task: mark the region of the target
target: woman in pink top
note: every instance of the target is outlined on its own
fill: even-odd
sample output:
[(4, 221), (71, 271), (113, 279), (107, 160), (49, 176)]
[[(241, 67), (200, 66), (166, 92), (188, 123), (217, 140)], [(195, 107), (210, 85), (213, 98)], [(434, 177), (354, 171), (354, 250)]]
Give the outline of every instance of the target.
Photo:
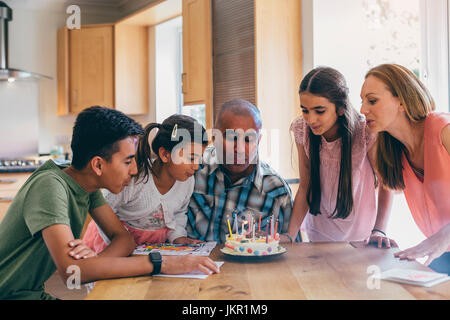
[(300, 172), (300, 185), (295, 198), (293, 210), (287, 234), (294, 238), (303, 222), (310, 241), (360, 241), (367, 240), (378, 243), (378, 247), (396, 245), (394, 241), (386, 237), (385, 230), (391, 203), (391, 193), (385, 189), (379, 187), (378, 198), (378, 209), (376, 203), (376, 188), (375, 175), (368, 157), (376, 138), (367, 131), (364, 118), (350, 105), (346, 83), (342, 74), (332, 68), (320, 67), (309, 72), (301, 82), (299, 93), (303, 117), (295, 121), (291, 126), (297, 146)]
[(398, 65), (386, 64), (373, 68), (368, 72), (361, 92), (362, 104), (361, 112), (366, 115), (368, 127), (372, 133), (378, 133), (376, 167), (384, 184), (390, 188), (403, 191), (414, 220), (427, 239), (415, 247), (395, 254), (398, 258), (411, 260), (422, 257), (429, 256), (425, 264), (440, 272), (450, 272), (450, 113), (434, 113), (434, 101), (425, 86), (407, 69)]

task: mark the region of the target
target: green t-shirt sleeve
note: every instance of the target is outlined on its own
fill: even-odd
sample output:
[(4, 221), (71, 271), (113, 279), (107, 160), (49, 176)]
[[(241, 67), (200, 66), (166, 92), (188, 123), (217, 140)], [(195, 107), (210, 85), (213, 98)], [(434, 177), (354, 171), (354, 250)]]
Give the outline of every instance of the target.
[(38, 232), (54, 224), (65, 224), (70, 226), (70, 221), (68, 211), (68, 197), (65, 189), (61, 181), (56, 176), (50, 175), (46, 175), (41, 177), (36, 177), (29, 187), (25, 200), (23, 208), (23, 214), (25, 222), (32, 236), (33, 236)]
[(90, 197), (90, 205), (89, 210), (91, 210), (99, 207), (107, 203), (100, 189), (96, 191), (91, 193), (89, 197)]

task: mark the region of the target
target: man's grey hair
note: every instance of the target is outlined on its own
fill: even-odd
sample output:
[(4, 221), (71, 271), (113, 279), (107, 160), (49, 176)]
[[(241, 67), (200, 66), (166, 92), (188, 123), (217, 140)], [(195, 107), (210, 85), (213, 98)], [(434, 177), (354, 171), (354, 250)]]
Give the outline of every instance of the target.
[(248, 101), (241, 99), (233, 99), (224, 103), (219, 110), (216, 117), (215, 122), (215, 128), (221, 128), (221, 118), (225, 112), (230, 112), (235, 115), (242, 116), (251, 116), (255, 123), (257, 131), (262, 128), (262, 123), (261, 114), (258, 108)]

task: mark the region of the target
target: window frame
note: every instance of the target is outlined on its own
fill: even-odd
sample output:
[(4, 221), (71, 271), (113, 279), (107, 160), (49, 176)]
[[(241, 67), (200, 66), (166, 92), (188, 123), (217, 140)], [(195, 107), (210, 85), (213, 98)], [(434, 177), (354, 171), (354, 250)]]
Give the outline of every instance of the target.
[(421, 48), (421, 65), (420, 76), (421, 80), (430, 91), (435, 101), (437, 111), (449, 112), (450, 90), (449, 71), (449, 46), (450, 42), (449, 23), (450, 9), (449, 0), (420, 0)]

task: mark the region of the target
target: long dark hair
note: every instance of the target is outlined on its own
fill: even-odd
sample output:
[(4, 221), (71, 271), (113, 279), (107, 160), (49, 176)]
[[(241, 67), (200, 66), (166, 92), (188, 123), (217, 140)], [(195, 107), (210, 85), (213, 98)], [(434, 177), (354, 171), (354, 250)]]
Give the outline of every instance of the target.
[[(335, 219), (339, 218), (344, 219), (348, 217), (353, 207), (352, 180), (352, 139), (358, 119), (361, 117), (351, 105), (348, 94), (349, 92), (344, 76), (335, 69), (327, 67), (318, 67), (309, 72), (304, 78), (300, 84), (299, 93), (308, 93), (325, 98), (335, 105), (338, 116), (338, 132), (342, 142), (340, 168), (338, 189), (336, 202), (336, 206), (332, 214), (331, 218)], [(314, 215), (320, 214), (321, 191), (320, 178), (320, 158), (321, 136), (314, 135), (308, 126), (310, 149), (309, 153), (310, 163), (310, 177), (307, 192), (307, 199), (310, 209), (310, 213)], [(342, 115), (339, 115), (338, 111), (343, 111)]]
[[(159, 150), (161, 147), (170, 152), (175, 148), (178, 148), (188, 143), (194, 142), (199, 143), (205, 146), (208, 144), (208, 136), (204, 127), (196, 120), (189, 116), (179, 114), (175, 114), (164, 120), (162, 124), (154, 123), (150, 123), (145, 127), (143, 136), (139, 142), (136, 157), (138, 172), (136, 176), (138, 181), (147, 182), (150, 174), (157, 175), (154, 169), (154, 165), (152, 161), (152, 151), (157, 157), (155, 161), (162, 161), (159, 157)], [(151, 131), (157, 127), (158, 131), (150, 144), (149, 138)]]

